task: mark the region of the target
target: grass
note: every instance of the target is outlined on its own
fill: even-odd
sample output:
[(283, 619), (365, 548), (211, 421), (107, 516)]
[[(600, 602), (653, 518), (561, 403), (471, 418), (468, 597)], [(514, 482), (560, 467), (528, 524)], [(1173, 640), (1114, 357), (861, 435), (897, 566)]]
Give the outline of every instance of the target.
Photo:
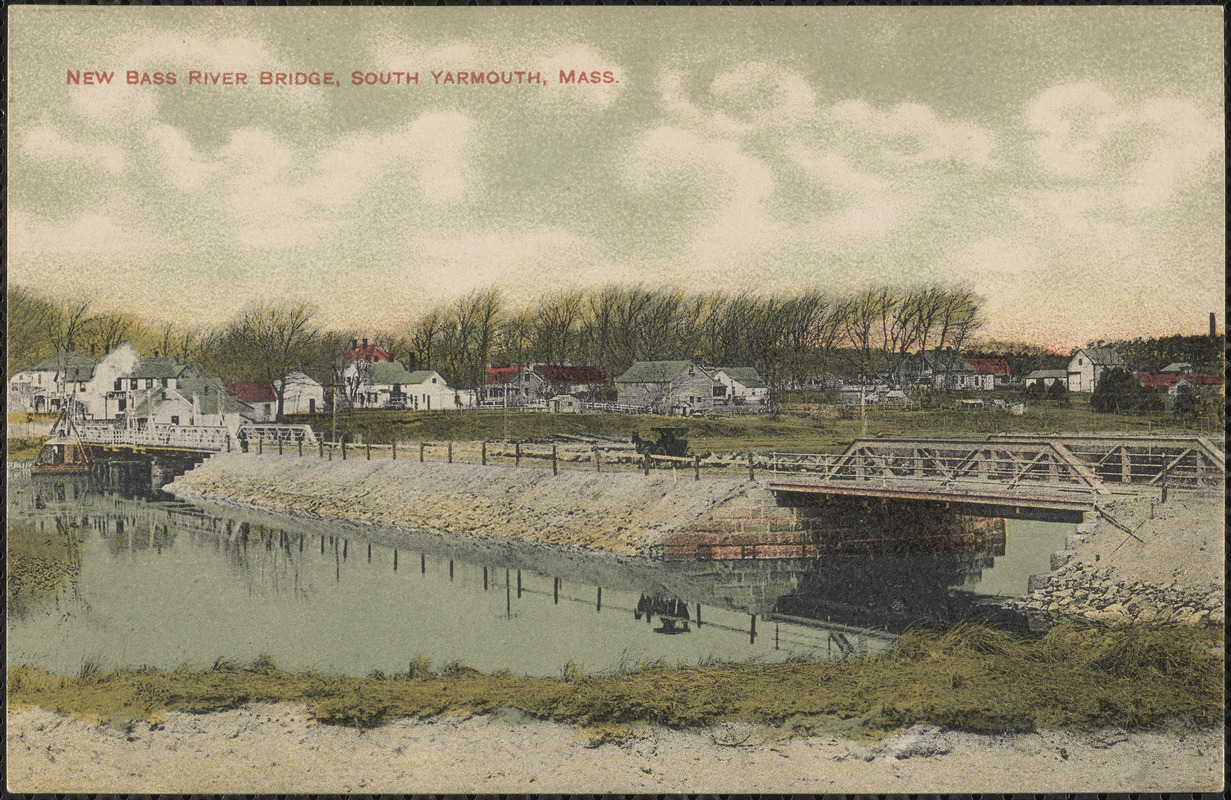
[(674, 667), (652, 664), (612, 674), (587, 674), (570, 664), (559, 678), (516, 677), (507, 671), (490, 674), (455, 664), (436, 674), (420, 657), (406, 674), (357, 677), (281, 670), (266, 656), (243, 668), (221, 659), (210, 668), (102, 670), (89, 661), (77, 676), (56, 676), (36, 667), (10, 666), (8, 673), (9, 708), (31, 705), (116, 723), (136, 719), (158, 722), (167, 711), (210, 712), (262, 701), (302, 704), (321, 722), (366, 728), (399, 717), (494, 713), (511, 708), (533, 717), (578, 723), (592, 730), (595, 745), (629, 736), (628, 726), (649, 723), (678, 727), (704, 726), (727, 721), (759, 722), (806, 733), (811, 719), (830, 718), (857, 720), (853, 733), (883, 731), (921, 723), (977, 732), (1012, 732), (1045, 728), (1152, 727), (1177, 718), (1208, 726), (1224, 718), (1221, 628), (1059, 626), (1043, 638), (1028, 638), (978, 622), (918, 628), (904, 635), (890, 654), (868, 656), (846, 662), (792, 661), (784, 663)]
[[(604, 434), (627, 438), (635, 431), (648, 438), (651, 427), (666, 425), (687, 427), (692, 452), (795, 451), (840, 451), (865, 433), (858, 408), (842, 417), (833, 406), (796, 407), (773, 418), (762, 416), (699, 418), (604, 414), (561, 414), (491, 410), (441, 411), (403, 411), (373, 410), (340, 412), (338, 419), (339, 433), (361, 434), (370, 442), (391, 442), (491, 440), (526, 440), (546, 438), (554, 434)], [(867, 409), (867, 436), (989, 435), (994, 433), (1153, 432), (1183, 432), (1187, 429), (1170, 415), (1152, 417), (1093, 413), (1087, 401), (1077, 397), (1069, 408), (1039, 403), (1021, 417), (1001, 411), (945, 409), (909, 410)], [(287, 421), (309, 423), (328, 438), (332, 430), (332, 418), (329, 414), (298, 415)]]
[(28, 460), (35, 459), (41, 454), (46, 438), (42, 437), (27, 438), (19, 437), (8, 437), (6, 445), (7, 458), (11, 460)]

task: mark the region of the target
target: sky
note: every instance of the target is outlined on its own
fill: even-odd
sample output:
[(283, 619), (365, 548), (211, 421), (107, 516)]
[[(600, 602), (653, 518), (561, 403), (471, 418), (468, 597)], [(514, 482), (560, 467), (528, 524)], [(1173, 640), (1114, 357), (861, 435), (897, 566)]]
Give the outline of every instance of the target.
[[(985, 337), (1068, 347), (1095, 339), (1206, 332), (1211, 310), (1224, 319), (1225, 206), (1222, 10), (1216, 7), (989, 8), (196, 8), (19, 6), (9, 8), (8, 281), (42, 291), (191, 326), (219, 324), (250, 303), (307, 300), (331, 328), (387, 330), (474, 289), (497, 285), (513, 306), (562, 289), (629, 283), (694, 290), (850, 292), (876, 284), (962, 283), (985, 298)], [(542, 84), (438, 85), (432, 72), (540, 72)], [(334, 72), (338, 86), (260, 86), (260, 72)], [(355, 72), (417, 72), (418, 84), (351, 86)], [(248, 74), (248, 86), (189, 84), (191, 72)], [(611, 72), (611, 83), (560, 84), (560, 70)], [(127, 84), (128, 73), (176, 72), (176, 85)], [(114, 71), (110, 85), (70, 83), (69, 71)]]

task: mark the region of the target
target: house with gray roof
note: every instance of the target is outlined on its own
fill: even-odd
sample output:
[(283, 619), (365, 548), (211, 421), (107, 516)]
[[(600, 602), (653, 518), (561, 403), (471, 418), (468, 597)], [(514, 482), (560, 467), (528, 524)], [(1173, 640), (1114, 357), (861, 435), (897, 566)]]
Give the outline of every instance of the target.
[(1120, 353), (1113, 347), (1098, 346), (1079, 349), (1070, 360), (1067, 370), (1067, 379), (1068, 389), (1073, 392), (1092, 393), (1105, 373), (1116, 367), (1128, 369), (1128, 365)]
[(625, 406), (647, 408), (653, 413), (688, 414), (715, 410), (716, 401), (725, 403), (728, 387), (715, 378), (715, 371), (690, 361), (638, 361), (615, 380), (618, 392), (618, 402)]
[(742, 410), (759, 410), (769, 407), (769, 386), (754, 367), (719, 367), (714, 370), (714, 379), (724, 387), (723, 398), (716, 397), (715, 401), (719, 406)]
[(71, 351), (60, 351), (44, 358), (35, 364), (12, 375), (8, 382), (8, 408), (13, 411), (48, 412), (58, 412), (83, 389), (84, 385), (92, 379), (97, 362), (94, 358)]
[(354, 408), (382, 408), (436, 410), (453, 410), (473, 404), (461, 393), (450, 386), (442, 374), (434, 370), (409, 370), (399, 361), (347, 361), (340, 374), (344, 402)]
[(894, 382), (901, 386), (912, 386), (927, 385), (948, 389), (968, 389), (977, 388), (980, 383), (978, 369), (954, 350), (917, 351), (903, 359), (895, 368), (892, 375)]

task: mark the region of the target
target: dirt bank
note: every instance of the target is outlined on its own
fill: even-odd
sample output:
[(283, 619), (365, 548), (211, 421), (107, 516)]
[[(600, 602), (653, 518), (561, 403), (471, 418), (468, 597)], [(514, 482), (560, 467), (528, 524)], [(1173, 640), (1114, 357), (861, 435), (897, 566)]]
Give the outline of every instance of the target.
[(239, 792), (243, 793), (332, 792), (902, 792), (1217, 791), (1222, 782), (1222, 739), (1220, 731), (1191, 729), (1163, 734), (1112, 730), (1083, 735), (1055, 732), (1002, 736), (963, 734), (918, 725), (880, 742), (856, 742), (834, 734), (784, 739), (780, 731), (737, 724), (690, 732), (653, 727), (632, 730), (630, 739), (597, 745), (595, 734), (569, 725), (535, 721), (512, 715), (399, 721), (367, 731), (316, 724), (294, 705), (261, 705), (206, 715), (171, 713), (160, 726), (138, 723), (126, 732), (32, 708), (8, 714), (8, 787), (15, 792)]
[(1173, 493), (1166, 504), (1152, 497), (1121, 498), (1100, 506), (1102, 513), (1080, 526), (1069, 544), (1070, 549), (1052, 556), (1054, 571), (1031, 579), (1032, 592), (1009, 603), (1012, 607), (1052, 622), (1067, 618), (1084, 618), (1115, 624), (1140, 623), (1202, 625), (1225, 625), (1225, 522), (1223, 497), (1215, 494), (1181, 495)]
[(683, 526), (753, 486), (752, 482), (733, 479), (696, 480), (671, 474), (599, 473), (566, 470), (555, 476), (549, 468), (361, 459), (335, 460), (235, 453), (216, 455), (164, 488), (178, 497), (318, 519), (339, 520), (398, 528), (580, 547), (627, 555), (643, 555), (668, 531)]

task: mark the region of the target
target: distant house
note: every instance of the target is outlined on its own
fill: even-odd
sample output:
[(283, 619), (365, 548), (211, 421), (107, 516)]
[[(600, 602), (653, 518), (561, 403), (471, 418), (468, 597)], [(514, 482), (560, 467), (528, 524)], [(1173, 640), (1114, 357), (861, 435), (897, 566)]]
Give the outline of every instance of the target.
[(213, 375), (202, 378), (185, 379), (179, 388), (170, 387), (149, 389), (131, 413), (125, 415), (126, 423), (140, 429), (148, 429), (159, 426), (193, 426), (226, 427), (233, 436), (245, 421), (258, 421), (258, 413), (250, 406), (227, 392), (223, 383)]
[(717, 400), (725, 400), (727, 387), (716, 379), (713, 372), (691, 361), (640, 361), (635, 363), (622, 375), (615, 379), (618, 390), (618, 401), (624, 405), (645, 407), (656, 413), (671, 413), (686, 414), (702, 411), (713, 411)]
[(941, 350), (939, 351), (921, 351), (907, 356), (893, 371), (893, 379), (902, 386), (928, 385), (940, 388), (953, 389), (974, 389), (980, 385), (979, 375), (975, 367), (954, 350)]
[(964, 360), (974, 368), (976, 373), (976, 389), (989, 390), (1006, 386), (1011, 378), (1011, 366), (1009, 360), (1003, 357), (991, 357), (965, 356)]
[(452, 410), (466, 406), (463, 395), (449, 386), (445, 378), (435, 370), (408, 371), (399, 361), (385, 362), (352, 362), (342, 370), (342, 381), (355, 408), (385, 408), (431, 410)]
[(374, 344), (370, 344), (367, 338), (360, 339), (351, 339), (350, 348), (339, 357), (338, 361), (377, 362), (394, 362), (393, 357), (388, 351)]
[(843, 386), (840, 390), (840, 402), (843, 407), (852, 407), (874, 405), (887, 405), (904, 407), (913, 401), (905, 391), (891, 389), (887, 384), (854, 384)]
[(1168, 408), (1173, 405), (1180, 392), (1185, 388), (1191, 386), (1213, 386), (1220, 387), (1225, 386), (1225, 376), (1207, 375), (1173, 371), (1156, 373), (1144, 372), (1137, 372), (1136, 377), (1143, 387), (1157, 391), (1166, 397), (1165, 402)]
[(1160, 370), (1161, 373), (1180, 373), (1185, 374), (1193, 372), (1193, 364), (1189, 362), (1172, 362)]
[(303, 371), (296, 371), (286, 375), (282, 382), (283, 412), (287, 414), (316, 413), (324, 409), (324, 389), (323, 385)]
[(723, 397), (715, 397), (715, 404), (746, 407), (766, 407), (769, 402), (769, 389), (767, 384), (754, 367), (717, 367), (714, 372), (714, 378), (724, 388)]
[(60, 351), (13, 375), (8, 382), (8, 409), (38, 412), (59, 412), (77, 393), (85, 391), (85, 384), (92, 379), (97, 361), (91, 357), (69, 351)]
[(1113, 347), (1091, 347), (1078, 350), (1071, 359), (1067, 371), (1067, 383), (1069, 391), (1088, 393), (1093, 392), (1104, 374), (1111, 369), (1118, 367), (1127, 369), (1127, 365), (1120, 353)]
[(1028, 388), (1033, 385), (1038, 384), (1048, 387), (1057, 382), (1067, 386), (1068, 372), (1064, 369), (1039, 369), (1031, 372), (1025, 376), (1025, 386)]
[(610, 385), (609, 379), (595, 367), (586, 365), (538, 364), (499, 366), (488, 366), (485, 372), (485, 383), (481, 391), (481, 404), (487, 406), (518, 408), (523, 407), (545, 407), (550, 398), (565, 394), (593, 402), (601, 390)]
[(273, 422), (277, 419), (278, 396), (273, 383), (269, 381), (242, 381), (228, 383), (226, 387), (227, 393), (235, 397), (252, 408), (255, 415), (253, 421), (264, 422)]

